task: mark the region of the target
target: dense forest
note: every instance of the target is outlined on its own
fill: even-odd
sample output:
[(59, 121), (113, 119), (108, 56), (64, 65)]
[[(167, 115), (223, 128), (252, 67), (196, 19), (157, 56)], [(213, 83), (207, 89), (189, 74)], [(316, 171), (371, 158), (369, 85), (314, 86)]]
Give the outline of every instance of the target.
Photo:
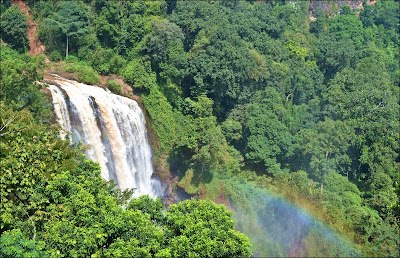
[[(358, 256), (399, 256), (400, 209), (399, 199), (399, 1), (361, 1), (358, 9), (331, 0), (316, 4), (311, 1), (87, 1), (25, 1), (30, 11), (30, 18), (17, 5), (8, 1), (1, 2), (1, 162), (1, 256), (66, 257), (73, 256), (164, 257), (289, 256), (282, 246), (271, 244), (259, 237), (263, 227), (249, 221), (268, 215), (260, 196), (268, 192), (304, 209), (350, 243)], [(143, 102), (154, 136), (152, 147), (157, 174), (170, 185), (163, 201), (146, 196), (130, 199), (133, 190), (120, 191), (114, 182), (106, 182), (101, 178), (99, 165), (83, 156), (84, 146), (60, 139), (59, 126), (55, 125), (51, 102), (44, 88), (43, 73), (55, 65), (64, 71), (76, 74), (79, 81), (94, 85), (100, 83), (100, 76), (120, 76)], [(327, 244), (311, 244), (318, 240), (318, 233), (309, 233), (307, 256), (343, 256)], [(27, 22), (31, 17), (37, 25), (35, 39), (44, 43), (44, 54), (31, 55)], [(114, 93), (121, 94), (121, 84), (108, 80), (107, 87)], [(178, 193), (183, 191), (191, 199), (179, 202)]]

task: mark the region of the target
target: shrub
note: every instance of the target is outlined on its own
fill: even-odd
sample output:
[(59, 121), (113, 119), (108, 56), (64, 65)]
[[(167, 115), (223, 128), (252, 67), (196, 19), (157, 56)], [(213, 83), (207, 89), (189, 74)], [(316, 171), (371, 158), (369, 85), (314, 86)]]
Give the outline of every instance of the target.
[(121, 94), (121, 84), (118, 83), (114, 80), (108, 80), (107, 82), (107, 86), (110, 91), (116, 94)]
[(62, 69), (63, 69), (67, 72), (73, 73), (77, 71), (76, 65), (73, 63), (69, 63), (64, 65), (63, 64)]
[(98, 48), (91, 56), (89, 59), (89, 61), (92, 67), (98, 72), (103, 75), (106, 75), (111, 73), (120, 74), (121, 74), (122, 69), (126, 66), (127, 61), (113, 50), (111, 49)]
[(127, 62), (124, 58), (119, 55), (115, 55), (110, 59), (109, 64), (110, 62), (110, 72), (113, 73), (121, 75), (123, 70), (127, 64)]
[[(86, 84), (91, 84), (91, 85), (101, 82), (100, 78), (96, 72), (93, 68), (83, 63), (80, 63), (76, 61), (76, 62), (69, 63), (65, 65), (62, 67), (65, 71), (73, 73), (78, 73), (77, 77), (78, 81), (79, 81)], [(69, 57), (65, 60), (71, 60)], [(73, 57), (72, 60), (76, 59), (76, 57)]]
[(124, 79), (127, 83), (131, 84), (133, 88), (144, 90), (149, 90), (155, 82), (156, 81), (154, 73), (151, 73), (150, 69), (140, 60), (132, 60), (127, 66), (123, 74)]
[(72, 55), (69, 55), (65, 60), (65, 62), (70, 63), (78, 63), (79, 61), (79, 60), (76, 56)]
[(78, 80), (83, 83), (88, 84), (95, 84), (100, 82), (100, 78), (95, 71), (91, 67), (87, 66), (79, 65), (78, 74)]
[(61, 54), (57, 51), (52, 51), (49, 56), (49, 59), (54, 62), (57, 62), (62, 60), (62, 58)]

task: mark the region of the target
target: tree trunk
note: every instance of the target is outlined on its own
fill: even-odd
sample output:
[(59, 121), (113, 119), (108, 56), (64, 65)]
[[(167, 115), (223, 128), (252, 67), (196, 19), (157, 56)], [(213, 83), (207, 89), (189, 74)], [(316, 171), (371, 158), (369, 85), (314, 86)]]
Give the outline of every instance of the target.
[[(322, 199), (323, 191), (323, 184), (325, 173), (327, 171), (323, 171), (323, 173), (321, 181), (320, 192), (321, 197)], [(327, 150), (326, 153), (326, 161), (328, 161), (329, 152)]]
[(322, 198), (323, 192), (323, 182), (321, 182), (320, 191), (321, 198)]
[(68, 56), (68, 34), (65, 36), (67, 37), (66, 44), (66, 59)]

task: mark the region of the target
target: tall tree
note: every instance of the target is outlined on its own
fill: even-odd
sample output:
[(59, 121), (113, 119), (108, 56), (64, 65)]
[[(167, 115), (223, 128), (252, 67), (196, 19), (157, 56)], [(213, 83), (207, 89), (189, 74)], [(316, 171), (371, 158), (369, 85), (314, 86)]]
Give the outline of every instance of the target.
[(62, 2), (61, 7), (59, 11), (54, 13), (54, 16), (50, 18), (46, 18), (45, 21), (49, 24), (58, 28), (65, 35), (66, 43), (66, 47), (65, 56), (68, 57), (69, 47), (69, 42), (71, 38), (75, 38), (89, 31), (87, 27), (86, 28), (87, 22), (85, 16), (85, 11), (77, 2), (69, 1), (67, 2)]
[(249, 104), (249, 110), (247, 114), (248, 118), (246, 120), (244, 128), (244, 134), (246, 145), (245, 152), (246, 152), (245, 156), (248, 162), (255, 164), (260, 164), (264, 165), (269, 173), (274, 174), (282, 173), (279, 162), (283, 161), (290, 145), (292, 140), (289, 132), (287, 128), (282, 122), (282, 117), (284, 110), (281, 99), (278, 92), (272, 88), (267, 88), (263, 93), (257, 92), (253, 103)]
[(328, 172), (341, 172), (349, 177), (348, 171), (351, 161), (346, 152), (351, 142), (351, 139), (354, 134), (351, 127), (340, 121), (334, 121), (330, 119), (325, 119), (327, 120), (318, 123), (315, 129), (307, 129), (299, 131), (296, 137), (295, 155), (298, 159), (294, 162), (297, 166), (305, 162), (306, 166), (299, 168), (305, 169), (312, 178), (318, 180), (321, 184), (321, 195), (323, 192), (323, 187), (325, 176)]
[(41, 79), (44, 66), (44, 57), (32, 57), (25, 55), (18, 55), (15, 50), (12, 50), (5, 46), (1, 46), (1, 61), (0, 65), (1, 69), (1, 83), (0, 100), (5, 102), (14, 110), (29, 109), (37, 120), (43, 122), (48, 121), (48, 119), (51, 115), (51, 105), (45, 101), (45, 94), (40, 91), (41, 86), (33, 82)]
[(29, 43), (27, 35), (28, 26), (26, 18), (23, 12), (19, 8), (18, 6), (14, 5), (7, 9), (1, 16), (1, 37), (3, 41), (9, 44), (13, 48), (21, 52), (26, 52), (29, 48)]

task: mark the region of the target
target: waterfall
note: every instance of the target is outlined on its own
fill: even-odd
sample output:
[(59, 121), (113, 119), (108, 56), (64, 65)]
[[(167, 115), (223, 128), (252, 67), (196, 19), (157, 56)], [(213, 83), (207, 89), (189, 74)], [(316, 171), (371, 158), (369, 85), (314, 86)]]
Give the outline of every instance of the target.
[(85, 152), (87, 156), (100, 164), (102, 168), (101, 176), (106, 180), (114, 179), (122, 190), (129, 188), (136, 188), (134, 196), (148, 194), (153, 197), (161, 196), (162, 192), (160, 180), (152, 178), (153, 172), (151, 149), (148, 142), (143, 113), (137, 102), (128, 98), (113, 94), (107, 90), (95, 86), (91, 86), (65, 79), (53, 74), (48, 82), (53, 101), (54, 109), (58, 122), (64, 130), (60, 134), (62, 138), (66, 138), (66, 131), (69, 135), (72, 142), (81, 142), (91, 147)]

